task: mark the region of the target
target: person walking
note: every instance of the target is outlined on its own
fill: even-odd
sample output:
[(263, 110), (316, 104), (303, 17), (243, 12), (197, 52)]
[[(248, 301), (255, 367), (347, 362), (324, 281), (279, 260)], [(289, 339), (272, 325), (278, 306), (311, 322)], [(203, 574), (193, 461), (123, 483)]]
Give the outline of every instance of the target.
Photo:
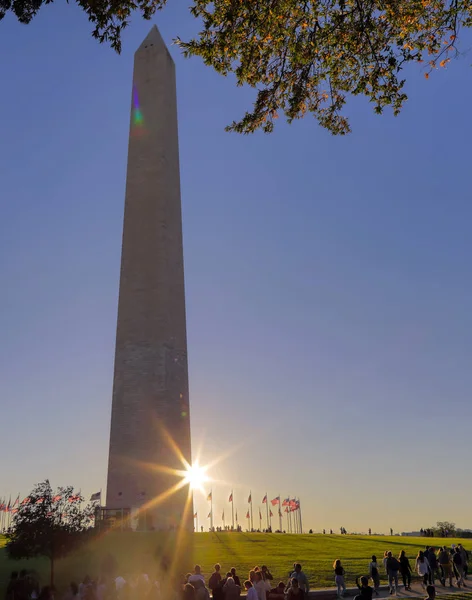
[[(438, 572), (438, 563), (434, 547), (428, 547), (428, 551), (425, 555), (428, 561), (429, 565), (429, 584), (434, 586), (435, 582), (435, 576)], [(442, 576), (439, 576), (440, 581)]]
[(411, 575), (412, 569), (408, 558), (404, 550), (402, 550), (399, 556), (400, 570), (402, 577), (404, 588), (406, 590), (411, 590)]
[(415, 568), (418, 574), (422, 579), (421, 585), (425, 591), (428, 584), (429, 576), (429, 563), (425, 556), (423, 551), (419, 551), (415, 564)]
[(337, 592), (338, 598), (343, 598), (344, 594), (346, 590), (346, 586), (344, 580), (345, 572), (340, 560), (338, 559), (334, 562), (333, 566), (335, 577), (335, 581), (337, 588)]
[(398, 573), (400, 566), (399, 561), (393, 556), (391, 551), (387, 552), (386, 565), (386, 569), (388, 576), (390, 595), (397, 594), (398, 586)]
[(454, 587), (452, 581), (452, 574), (453, 574), (451, 561), (449, 552), (446, 547), (442, 547), (438, 555), (438, 562), (443, 574), (443, 578), (442, 583), (445, 587), (446, 583), (446, 580), (449, 580), (450, 587)]
[(388, 555), (388, 551), (385, 551), (384, 554), (382, 561), (384, 569), (386, 573), (387, 579), (388, 579), (387, 563)]
[(377, 557), (372, 554), (371, 561), (369, 564), (369, 575), (373, 583), (374, 589), (377, 596), (379, 595), (380, 581), (379, 566), (378, 568)]
[(459, 549), (461, 554), (464, 571), (464, 579), (467, 579), (468, 571), (468, 554), (461, 543), (459, 543), (458, 546)]
[(458, 587), (465, 586), (464, 577), (464, 567), (462, 562), (462, 558), (460, 548), (456, 547), (452, 556), (453, 560), (453, 564), (456, 572), (456, 579)]

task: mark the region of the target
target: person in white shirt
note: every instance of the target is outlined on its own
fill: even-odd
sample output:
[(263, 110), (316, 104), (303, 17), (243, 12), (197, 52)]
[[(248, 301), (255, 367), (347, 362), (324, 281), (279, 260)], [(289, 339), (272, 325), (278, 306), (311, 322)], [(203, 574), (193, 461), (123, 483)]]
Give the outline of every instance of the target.
[[(303, 592), (307, 594), (309, 591), (309, 584), (308, 579), (305, 574), (302, 570), (302, 567), (300, 563), (295, 563), (293, 572), (290, 576), (290, 580), (294, 578), (298, 580), (299, 585), (299, 589), (303, 590)], [(288, 587), (290, 587), (290, 581), (289, 583)]]
[(423, 551), (419, 551), (419, 553), (416, 559), (415, 567), (419, 576), (422, 577), (422, 586), (425, 590), (428, 583), (429, 573), (429, 563), (427, 559), (424, 555)]
[(251, 582), (252, 581), (246, 580), (248, 581), (245, 581), (244, 585), (246, 589), (247, 597), (246, 595), (247, 600), (258, 600), (258, 595), (256, 590)]
[(126, 580), (121, 576), (119, 576), (115, 578), (115, 586), (116, 590), (118, 593), (122, 590), (126, 583)]
[(205, 585), (205, 579), (202, 573), (201, 572), (201, 568), (199, 565), (195, 565), (194, 572), (188, 579), (188, 583), (193, 584), (198, 580), (202, 581)]
[(259, 600), (266, 600), (267, 589), (262, 577), (262, 573), (261, 571), (257, 571), (255, 572), (254, 581), (254, 587), (256, 591), (258, 599)]

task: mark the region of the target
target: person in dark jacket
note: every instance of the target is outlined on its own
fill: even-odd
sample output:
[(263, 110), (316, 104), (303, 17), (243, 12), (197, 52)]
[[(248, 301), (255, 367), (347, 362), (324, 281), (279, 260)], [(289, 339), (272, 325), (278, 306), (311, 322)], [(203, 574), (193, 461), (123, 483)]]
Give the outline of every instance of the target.
[(465, 586), (464, 577), (464, 571), (460, 549), (456, 547), (452, 555), (453, 561), (453, 565), (455, 570), (457, 583), (458, 587)]
[(450, 587), (453, 587), (452, 578), (453, 573), (451, 559), (450, 554), (446, 547), (441, 548), (437, 558), (441, 569), (443, 574), (443, 586), (448, 579)]
[(214, 568), (215, 569), (209, 580), (209, 584), (208, 586), (212, 592), (212, 597), (218, 600), (222, 600), (223, 596), (222, 584), (222, 577), (220, 572), (221, 566), (217, 563)]
[(391, 551), (388, 551), (385, 563), (388, 576), (389, 587), (391, 596), (394, 592), (396, 595), (398, 588), (398, 575), (400, 564), (398, 560), (393, 556)]
[[(435, 580), (435, 575), (438, 575), (438, 563), (435, 552), (434, 548), (430, 547), (425, 555), (429, 563), (430, 568), (429, 579), (429, 584), (434, 586)], [(438, 578), (441, 580), (441, 575), (439, 574)]]
[(406, 590), (411, 590), (411, 575), (412, 569), (408, 558), (404, 550), (402, 550), (399, 556), (400, 570), (402, 576), (404, 588)]
[(424, 600), (435, 600), (436, 596), (436, 591), (435, 586), (431, 585), (428, 585), (426, 589), (428, 595), (426, 599)]
[(366, 576), (362, 576), (359, 580), (358, 576), (356, 579), (356, 584), (359, 590), (359, 594), (356, 596), (355, 600), (372, 600), (374, 589), (369, 585), (369, 581)]
[(460, 544), (459, 542), (458, 547), (460, 550), (463, 565), (464, 569), (464, 579), (467, 579), (468, 571), (468, 554), (461, 543)]
[(233, 566), (230, 571), (232, 577), (235, 582), (236, 585), (241, 587), (240, 579), (238, 575), (236, 574), (236, 570)]

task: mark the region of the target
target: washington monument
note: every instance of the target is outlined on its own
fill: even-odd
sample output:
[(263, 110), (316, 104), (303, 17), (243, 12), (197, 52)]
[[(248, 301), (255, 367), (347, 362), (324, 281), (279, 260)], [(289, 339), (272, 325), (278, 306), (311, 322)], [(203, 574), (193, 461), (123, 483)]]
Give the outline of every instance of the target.
[[(176, 493), (168, 495), (168, 491), (183, 479), (170, 472), (174, 469), (184, 470), (182, 458), (191, 464), (186, 325), (180, 187), (175, 67), (157, 27), (153, 27), (135, 54), (132, 91), (117, 327), (106, 503), (107, 508), (140, 509), (148, 528), (162, 529), (181, 524), (188, 493), (187, 484)], [(193, 508), (191, 504), (187, 507), (185, 524), (192, 526)]]

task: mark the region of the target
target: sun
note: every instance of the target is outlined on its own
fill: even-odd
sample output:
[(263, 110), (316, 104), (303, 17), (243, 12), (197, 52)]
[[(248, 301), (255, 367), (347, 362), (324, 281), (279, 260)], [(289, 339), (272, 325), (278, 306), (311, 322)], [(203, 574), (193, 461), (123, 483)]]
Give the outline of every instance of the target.
[(185, 473), (185, 483), (190, 485), (190, 488), (193, 490), (197, 489), (203, 491), (203, 484), (209, 480), (206, 474), (207, 467), (200, 467), (197, 461), (196, 463), (188, 467)]

